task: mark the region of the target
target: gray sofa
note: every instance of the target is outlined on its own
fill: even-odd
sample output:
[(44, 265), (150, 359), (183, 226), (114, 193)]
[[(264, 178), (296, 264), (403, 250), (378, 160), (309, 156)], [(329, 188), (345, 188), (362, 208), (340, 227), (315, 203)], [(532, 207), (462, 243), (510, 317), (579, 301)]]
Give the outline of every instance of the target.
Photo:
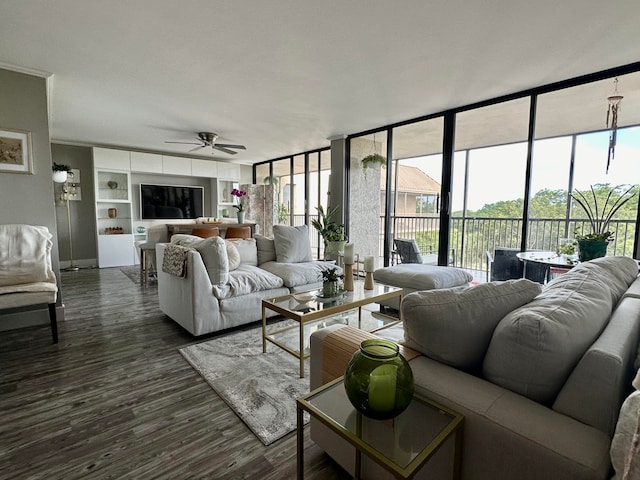
[[(274, 230), (275, 239), (258, 236), (248, 239), (237, 239), (226, 241), (218, 236), (203, 239), (189, 235), (174, 235), (169, 243), (157, 243), (156, 252), (159, 304), (161, 310), (193, 335), (198, 336), (262, 320), (261, 299), (284, 295), (294, 292), (311, 290), (322, 287), (322, 271), (335, 266), (330, 262), (312, 261), (307, 227), (279, 227)], [(169, 273), (165, 263), (165, 254), (183, 248), (180, 261), (182, 269), (178, 274)], [(277, 314), (269, 310), (266, 314), (270, 317)]]
[[(609, 452), (622, 402), (631, 391), (631, 380), (635, 374), (640, 334), (640, 284), (637, 261), (622, 257), (610, 257), (584, 263), (547, 284), (539, 294), (528, 280), (489, 283), (479, 286), (411, 293), (404, 298), (401, 307), (403, 325), (376, 332), (422, 354), (411, 360), (417, 390), (465, 416), (462, 458), (462, 479), (607, 479), (613, 474)], [(344, 360), (322, 356), (332, 342), (340, 342), (342, 349), (349, 332), (341, 324), (315, 332), (311, 337), (311, 389), (329, 380), (328, 372), (343, 371), (333, 363)], [(322, 425), (312, 422), (311, 438), (350, 472), (353, 468), (353, 451)], [(452, 442), (448, 442), (415, 478), (451, 478)], [(387, 474), (369, 462), (364, 463), (365, 478), (388, 478)]]

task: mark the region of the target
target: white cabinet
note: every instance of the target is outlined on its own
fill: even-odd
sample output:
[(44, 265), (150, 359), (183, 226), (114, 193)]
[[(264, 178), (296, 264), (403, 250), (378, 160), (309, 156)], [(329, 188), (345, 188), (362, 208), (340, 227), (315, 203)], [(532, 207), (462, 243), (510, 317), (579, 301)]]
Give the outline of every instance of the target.
[(191, 159), (192, 171), (192, 176), (196, 177), (213, 178), (218, 177), (218, 162), (210, 160)]
[(93, 150), (93, 156), (94, 168), (104, 168), (130, 171), (130, 151), (94, 147)]
[(121, 266), (131, 265), (135, 265), (134, 246), (133, 234), (120, 234), (118, 235), (98, 235), (98, 250), (99, 254), (98, 265), (101, 268)]
[(162, 155), (138, 152), (131, 152), (130, 156), (131, 166), (131, 172), (150, 173), (154, 173), (163, 174), (163, 162)]
[(233, 207), (239, 200), (231, 194), (232, 190), (239, 188), (239, 181), (233, 180), (217, 179), (217, 202), (216, 211), (218, 217), (227, 217), (232, 216), (237, 211)]
[(240, 165), (236, 164), (229, 163), (223, 162), (218, 162), (218, 166), (217, 177), (225, 179), (232, 179), (240, 181), (241, 177), (241, 169)]
[(168, 156), (162, 155), (163, 170), (163, 174), (173, 175), (190, 176), (192, 175), (191, 162), (191, 158), (179, 157)]
[(101, 168), (94, 168), (95, 202), (96, 230), (98, 250), (98, 266), (102, 268), (116, 266), (131, 265), (135, 264), (134, 249), (134, 236), (132, 230), (132, 212), (130, 175), (129, 171)]

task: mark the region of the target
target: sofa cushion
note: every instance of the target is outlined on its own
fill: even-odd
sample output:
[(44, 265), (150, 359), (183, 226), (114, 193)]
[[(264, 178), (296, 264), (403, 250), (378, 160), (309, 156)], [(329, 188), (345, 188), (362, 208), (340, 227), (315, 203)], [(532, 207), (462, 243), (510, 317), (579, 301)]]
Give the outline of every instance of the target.
[(284, 263), (291, 263), (308, 262), (312, 261), (312, 253), (307, 225), (303, 225), (294, 227), (293, 226), (275, 225), (273, 228), (276, 257), (276, 261)]
[(187, 247), (191, 246), (195, 243), (202, 242), (203, 238), (198, 236), (187, 234), (174, 234), (171, 238), (170, 244), (171, 243)]
[(246, 265), (257, 266), (258, 262), (256, 241), (254, 238), (250, 238), (240, 239), (235, 238), (233, 239), (227, 239), (227, 241), (232, 243), (237, 249), (239, 253), (240, 257), (240, 265)]
[(233, 271), (239, 267), (241, 263), (241, 259), (240, 254), (234, 242), (225, 240), (226, 247), (229, 265), (229, 271)]
[(199, 252), (201, 256), (210, 279), (213, 285), (223, 285), (228, 282), (229, 267), (225, 240), (217, 236), (203, 239), (199, 242), (192, 244), (193, 248)]
[(473, 276), (464, 270), (452, 267), (437, 266), (418, 264), (400, 264), (392, 266), (378, 269), (374, 271), (374, 279), (379, 282), (403, 288), (409, 288), (415, 290), (429, 290), (447, 288), (459, 286), (467, 284), (473, 280)]
[(258, 265), (271, 261), (276, 261), (276, 256), (275, 243), (273, 238), (266, 237), (259, 234), (255, 234), (254, 237), (256, 241), (257, 247)]
[(496, 325), (509, 312), (531, 301), (541, 290), (540, 284), (524, 279), (487, 283), (475, 286), (413, 292), (404, 297), (401, 306), (401, 316), (404, 326), (404, 345), (416, 350), (434, 359), (461, 369), (470, 371), (479, 370)]
[(606, 282), (611, 292), (612, 304), (616, 305), (638, 276), (638, 265), (637, 261), (629, 257), (615, 256), (598, 258), (581, 264), (581, 267), (592, 270), (598, 274), (606, 277)]
[[(336, 268), (334, 264), (330, 262), (316, 261), (297, 263), (286, 263), (271, 261), (260, 265), (260, 267), (283, 279), (284, 285), (289, 288), (320, 282), (322, 282), (322, 271), (331, 268)], [(340, 267), (338, 272), (341, 273)]]
[(608, 321), (613, 307), (609, 278), (596, 268), (588, 267), (587, 261), (548, 284), (532, 302), (511, 312), (501, 320), (495, 330), (484, 360), (483, 373), (488, 380), (544, 404), (550, 405), (573, 369), (587, 349), (596, 339)]
[(272, 289), (282, 287), (283, 283), (282, 279), (258, 267), (245, 264), (241, 264), (237, 269), (229, 273), (228, 283), (221, 285), (213, 285), (213, 294), (220, 300)]

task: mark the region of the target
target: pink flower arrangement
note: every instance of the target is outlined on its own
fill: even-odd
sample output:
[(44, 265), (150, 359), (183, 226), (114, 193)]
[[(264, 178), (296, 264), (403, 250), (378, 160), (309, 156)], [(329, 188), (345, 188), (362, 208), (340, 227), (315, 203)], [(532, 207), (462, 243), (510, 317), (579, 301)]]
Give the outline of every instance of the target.
[(244, 197), (246, 197), (248, 192), (234, 188), (231, 192), (231, 195), (237, 197), (238, 199), (238, 205), (232, 205), (240, 212), (244, 211)]

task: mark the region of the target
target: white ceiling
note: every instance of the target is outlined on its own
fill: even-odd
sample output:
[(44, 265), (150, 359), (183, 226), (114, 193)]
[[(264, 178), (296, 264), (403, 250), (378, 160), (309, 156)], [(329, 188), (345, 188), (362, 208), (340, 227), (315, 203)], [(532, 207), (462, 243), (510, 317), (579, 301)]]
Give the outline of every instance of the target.
[(232, 0), (2, 0), (0, 7), (0, 65), (53, 73), (50, 132), (53, 141), (119, 147), (186, 154), (189, 145), (164, 144), (165, 140), (190, 141), (199, 130), (219, 133), (219, 143), (242, 143), (248, 148), (234, 156), (216, 152), (216, 159), (251, 163), (330, 145), (327, 137), (349, 134), (633, 62), (640, 60), (640, 9), (637, 0), (538, 0), (428, 0)]

